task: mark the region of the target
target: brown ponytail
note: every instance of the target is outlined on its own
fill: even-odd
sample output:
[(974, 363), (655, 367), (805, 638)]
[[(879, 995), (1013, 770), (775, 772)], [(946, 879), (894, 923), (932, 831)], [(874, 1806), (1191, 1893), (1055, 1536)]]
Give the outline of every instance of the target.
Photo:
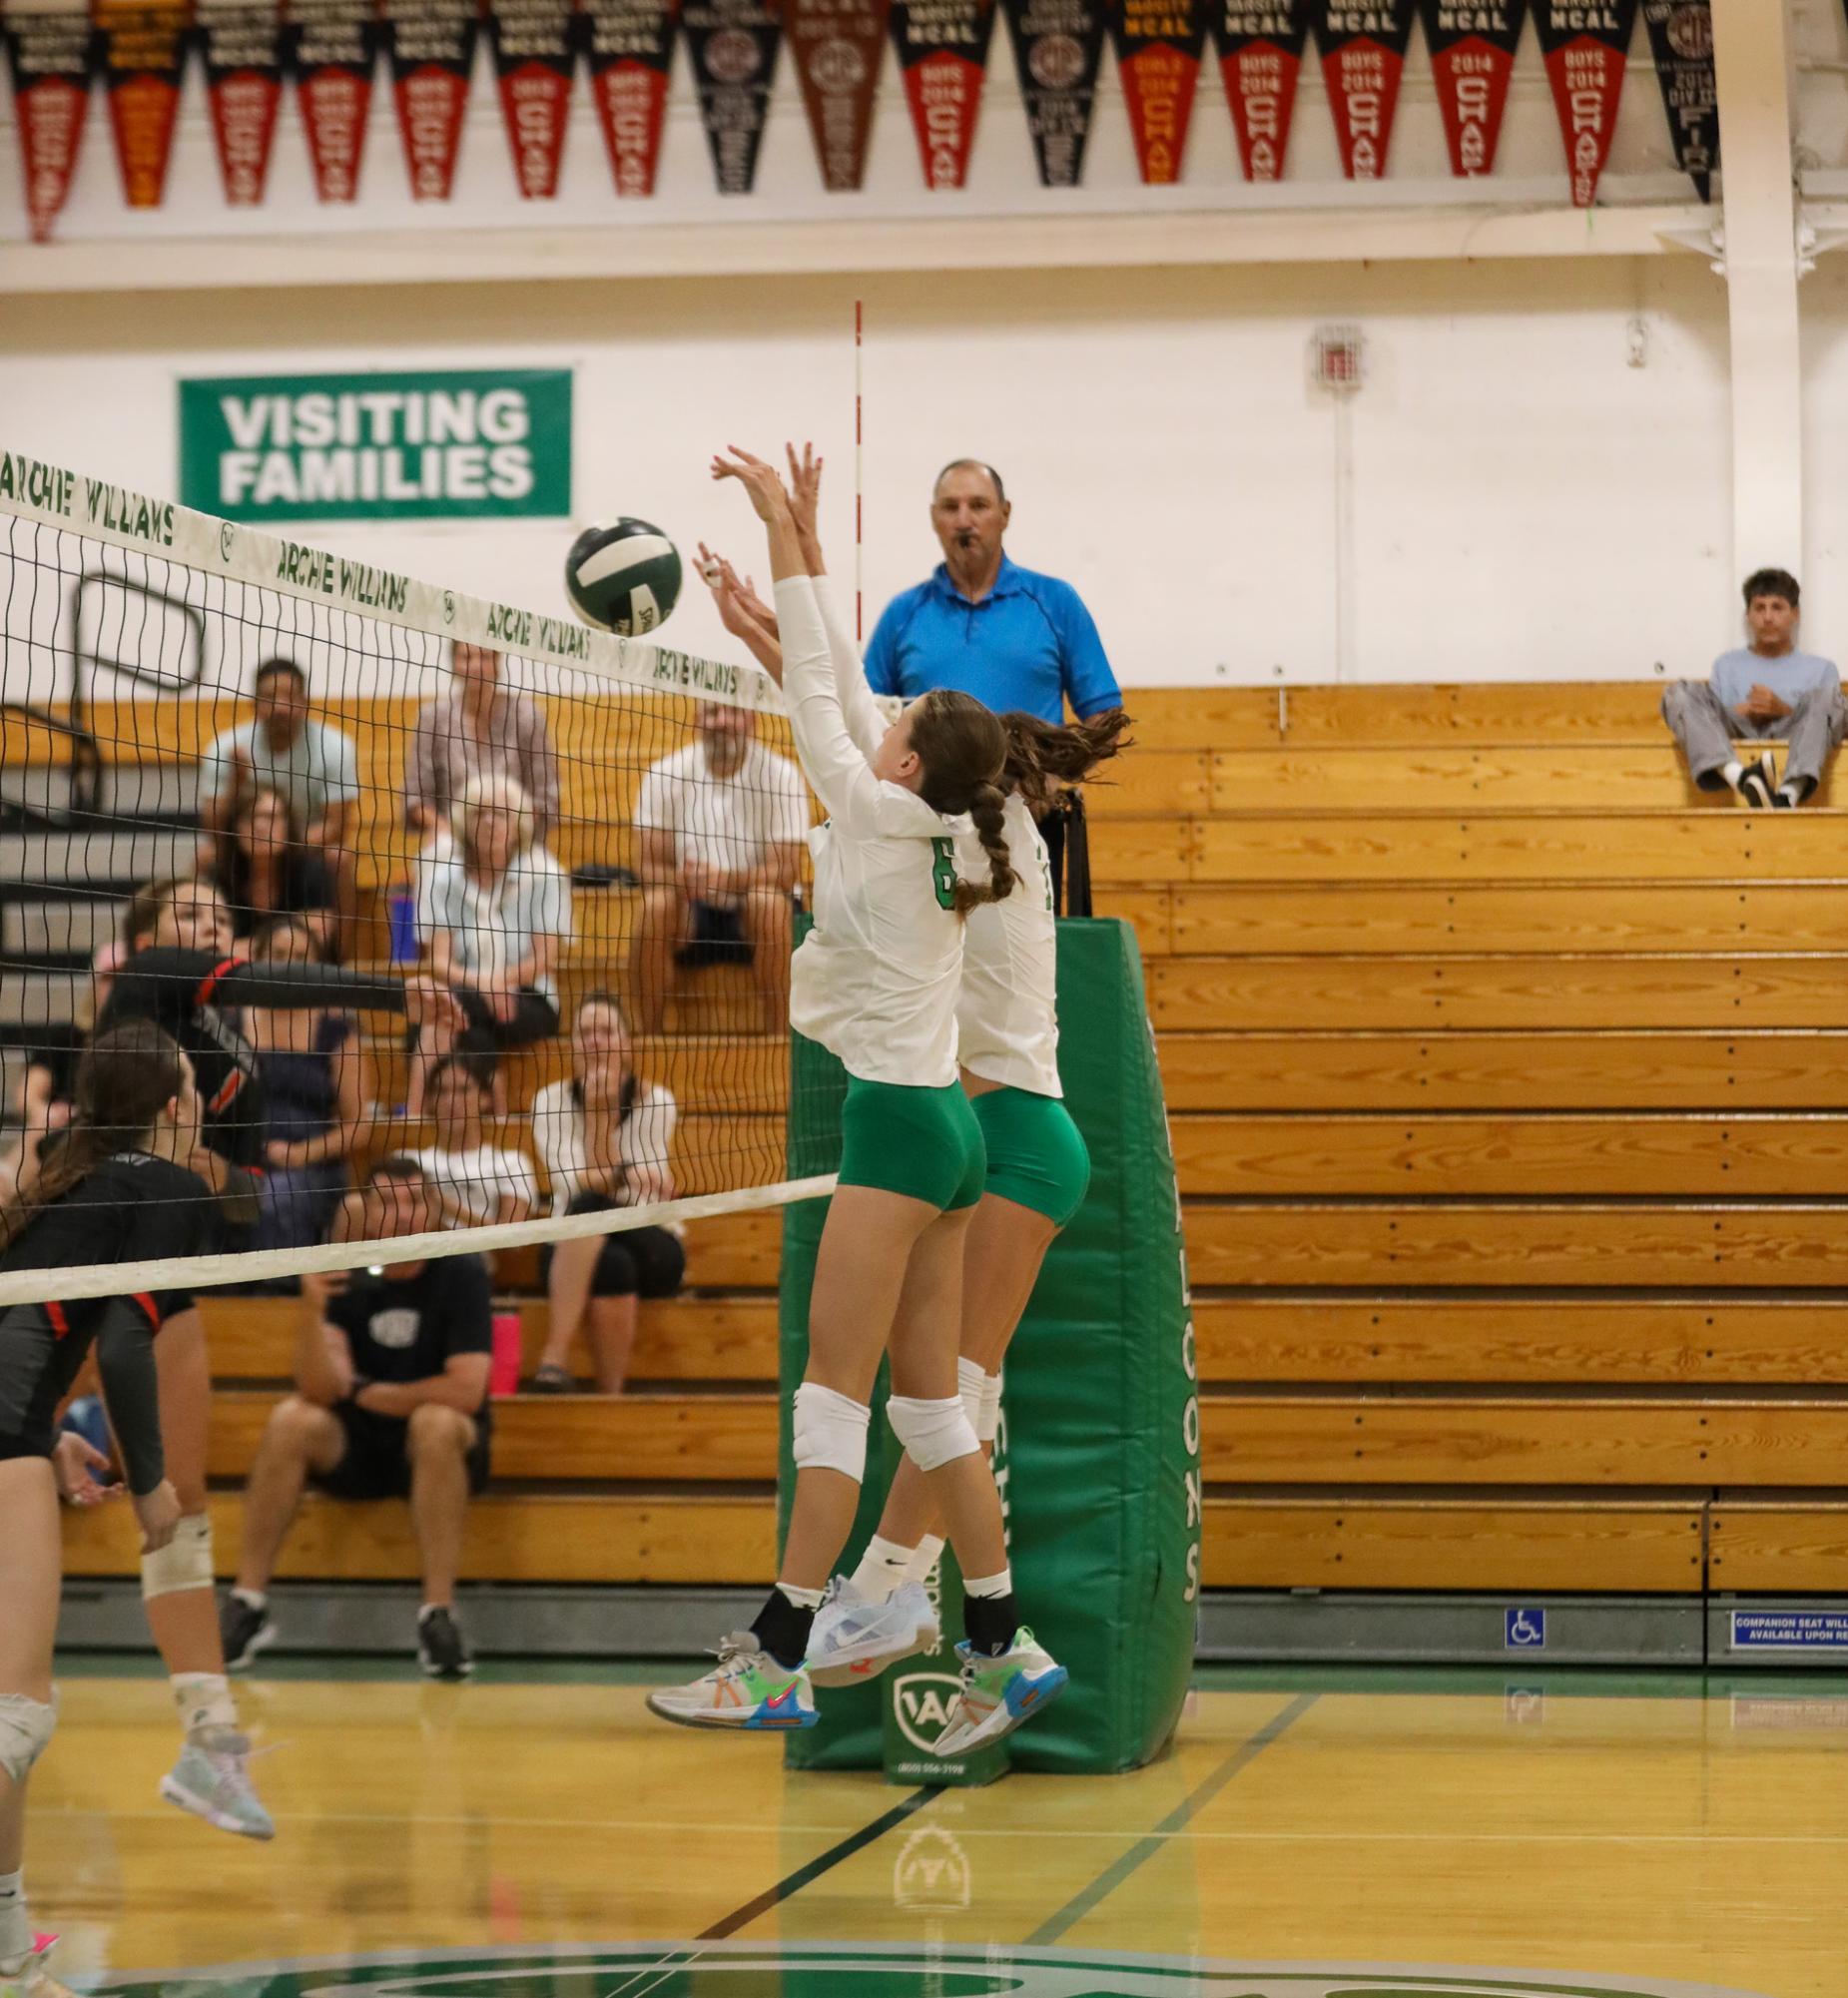
[(182, 1091), (185, 1079), (182, 1052), (173, 1038), (149, 1020), (128, 1019), (98, 1035), (79, 1063), (75, 1085), (75, 1114), (62, 1141), (42, 1164), (34, 1183), (0, 1206), (0, 1251), (11, 1245), (39, 1212), (73, 1190), (105, 1157), (143, 1141), (162, 1108)]
[(924, 696), (912, 709), (911, 745), (924, 767), (919, 794), (932, 809), (946, 816), (968, 813), (990, 864), (990, 882), (985, 886), (958, 879), (955, 895), (956, 914), (1006, 898), (1017, 882), (1003, 834), (1004, 793), (1001, 784), (1007, 753), (1007, 738), (1000, 719), (971, 695), (939, 688)]
[(1135, 745), (1127, 735), (1132, 720), (1120, 707), (1065, 725), (1050, 724), (1031, 714), (1011, 711), (1000, 718), (1006, 736), (1006, 756), (1002, 784), (1020, 796), (1037, 819), (1053, 807), (1061, 787), (1074, 786), (1088, 779), (1098, 766)]

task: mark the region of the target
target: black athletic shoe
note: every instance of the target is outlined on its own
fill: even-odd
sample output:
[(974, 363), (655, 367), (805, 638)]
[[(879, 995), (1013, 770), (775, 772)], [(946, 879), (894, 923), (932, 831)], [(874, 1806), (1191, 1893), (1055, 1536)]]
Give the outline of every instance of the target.
[(468, 1676), (474, 1667), (472, 1658), (451, 1612), (438, 1608), (419, 1618), (418, 1629), (419, 1660), (423, 1672), (430, 1677), (445, 1680), (459, 1680)]
[(259, 1608), (234, 1592), (227, 1597), (221, 1614), (221, 1636), (227, 1670), (235, 1671), (247, 1669), (261, 1652), (275, 1641), (276, 1629), (267, 1607)]
[(1772, 771), (1761, 758), (1743, 769), (1737, 788), (1740, 796), (1752, 807), (1762, 810), (1775, 809), (1779, 801)]

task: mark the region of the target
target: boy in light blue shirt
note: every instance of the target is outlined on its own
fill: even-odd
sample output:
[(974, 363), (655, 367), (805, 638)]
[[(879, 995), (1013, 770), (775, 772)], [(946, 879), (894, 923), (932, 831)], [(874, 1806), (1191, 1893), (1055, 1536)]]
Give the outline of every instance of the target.
[[(1709, 683), (1679, 682), (1665, 690), (1661, 713), (1685, 753), (1691, 775), (1702, 789), (1729, 787), (1752, 807), (1794, 809), (1815, 791), (1827, 761), (1848, 729), (1848, 712), (1834, 662), (1796, 647), (1801, 594), (1795, 577), (1779, 568), (1754, 571), (1742, 586), (1751, 645), (1724, 653), (1715, 660)], [(1778, 784), (1768, 752), (1748, 766), (1738, 761), (1733, 744), (1737, 738), (1784, 739), (1787, 745), (1783, 782)]]

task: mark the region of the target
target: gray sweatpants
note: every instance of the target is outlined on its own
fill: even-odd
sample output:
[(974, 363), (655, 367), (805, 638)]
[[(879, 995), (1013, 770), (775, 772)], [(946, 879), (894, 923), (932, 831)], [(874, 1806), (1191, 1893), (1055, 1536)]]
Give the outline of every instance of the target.
[(1760, 726), (1728, 710), (1706, 682), (1676, 682), (1666, 688), (1661, 703), (1662, 717), (1681, 747), (1694, 781), (1704, 789), (1725, 788), (1721, 768), (1732, 759), (1735, 739), (1783, 740), (1788, 744), (1782, 781), (1808, 779), (1812, 785), (1820, 780), (1826, 762), (1848, 732), (1848, 703), (1839, 692), (1815, 690), (1800, 699), (1790, 716)]

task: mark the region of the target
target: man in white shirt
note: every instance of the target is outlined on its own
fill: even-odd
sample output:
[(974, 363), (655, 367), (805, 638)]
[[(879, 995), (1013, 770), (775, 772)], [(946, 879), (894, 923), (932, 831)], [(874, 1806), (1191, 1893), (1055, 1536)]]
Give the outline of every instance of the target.
[(785, 1032), (788, 1015), (793, 891), (810, 818), (807, 792), (797, 766), (755, 741), (755, 715), (747, 710), (707, 701), (698, 708), (696, 742), (656, 763), (644, 777), (636, 812), (644, 904), (634, 963), (641, 1028), (658, 1033), (681, 969), (704, 963), (750, 958), (769, 1034)]
[(434, 1126), (436, 1143), (411, 1153), (422, 1170), (427, 1197), (449, 1227), (518, 1222), (529, 1218), (537, 1206), (538, 1189), (531, 1163), (524, 1153), (488, 1144), (484, 1128), (488, 1088), (462, 1059), (450, 1057), (435, 1064), (426, 1086), (426, 1107)]

